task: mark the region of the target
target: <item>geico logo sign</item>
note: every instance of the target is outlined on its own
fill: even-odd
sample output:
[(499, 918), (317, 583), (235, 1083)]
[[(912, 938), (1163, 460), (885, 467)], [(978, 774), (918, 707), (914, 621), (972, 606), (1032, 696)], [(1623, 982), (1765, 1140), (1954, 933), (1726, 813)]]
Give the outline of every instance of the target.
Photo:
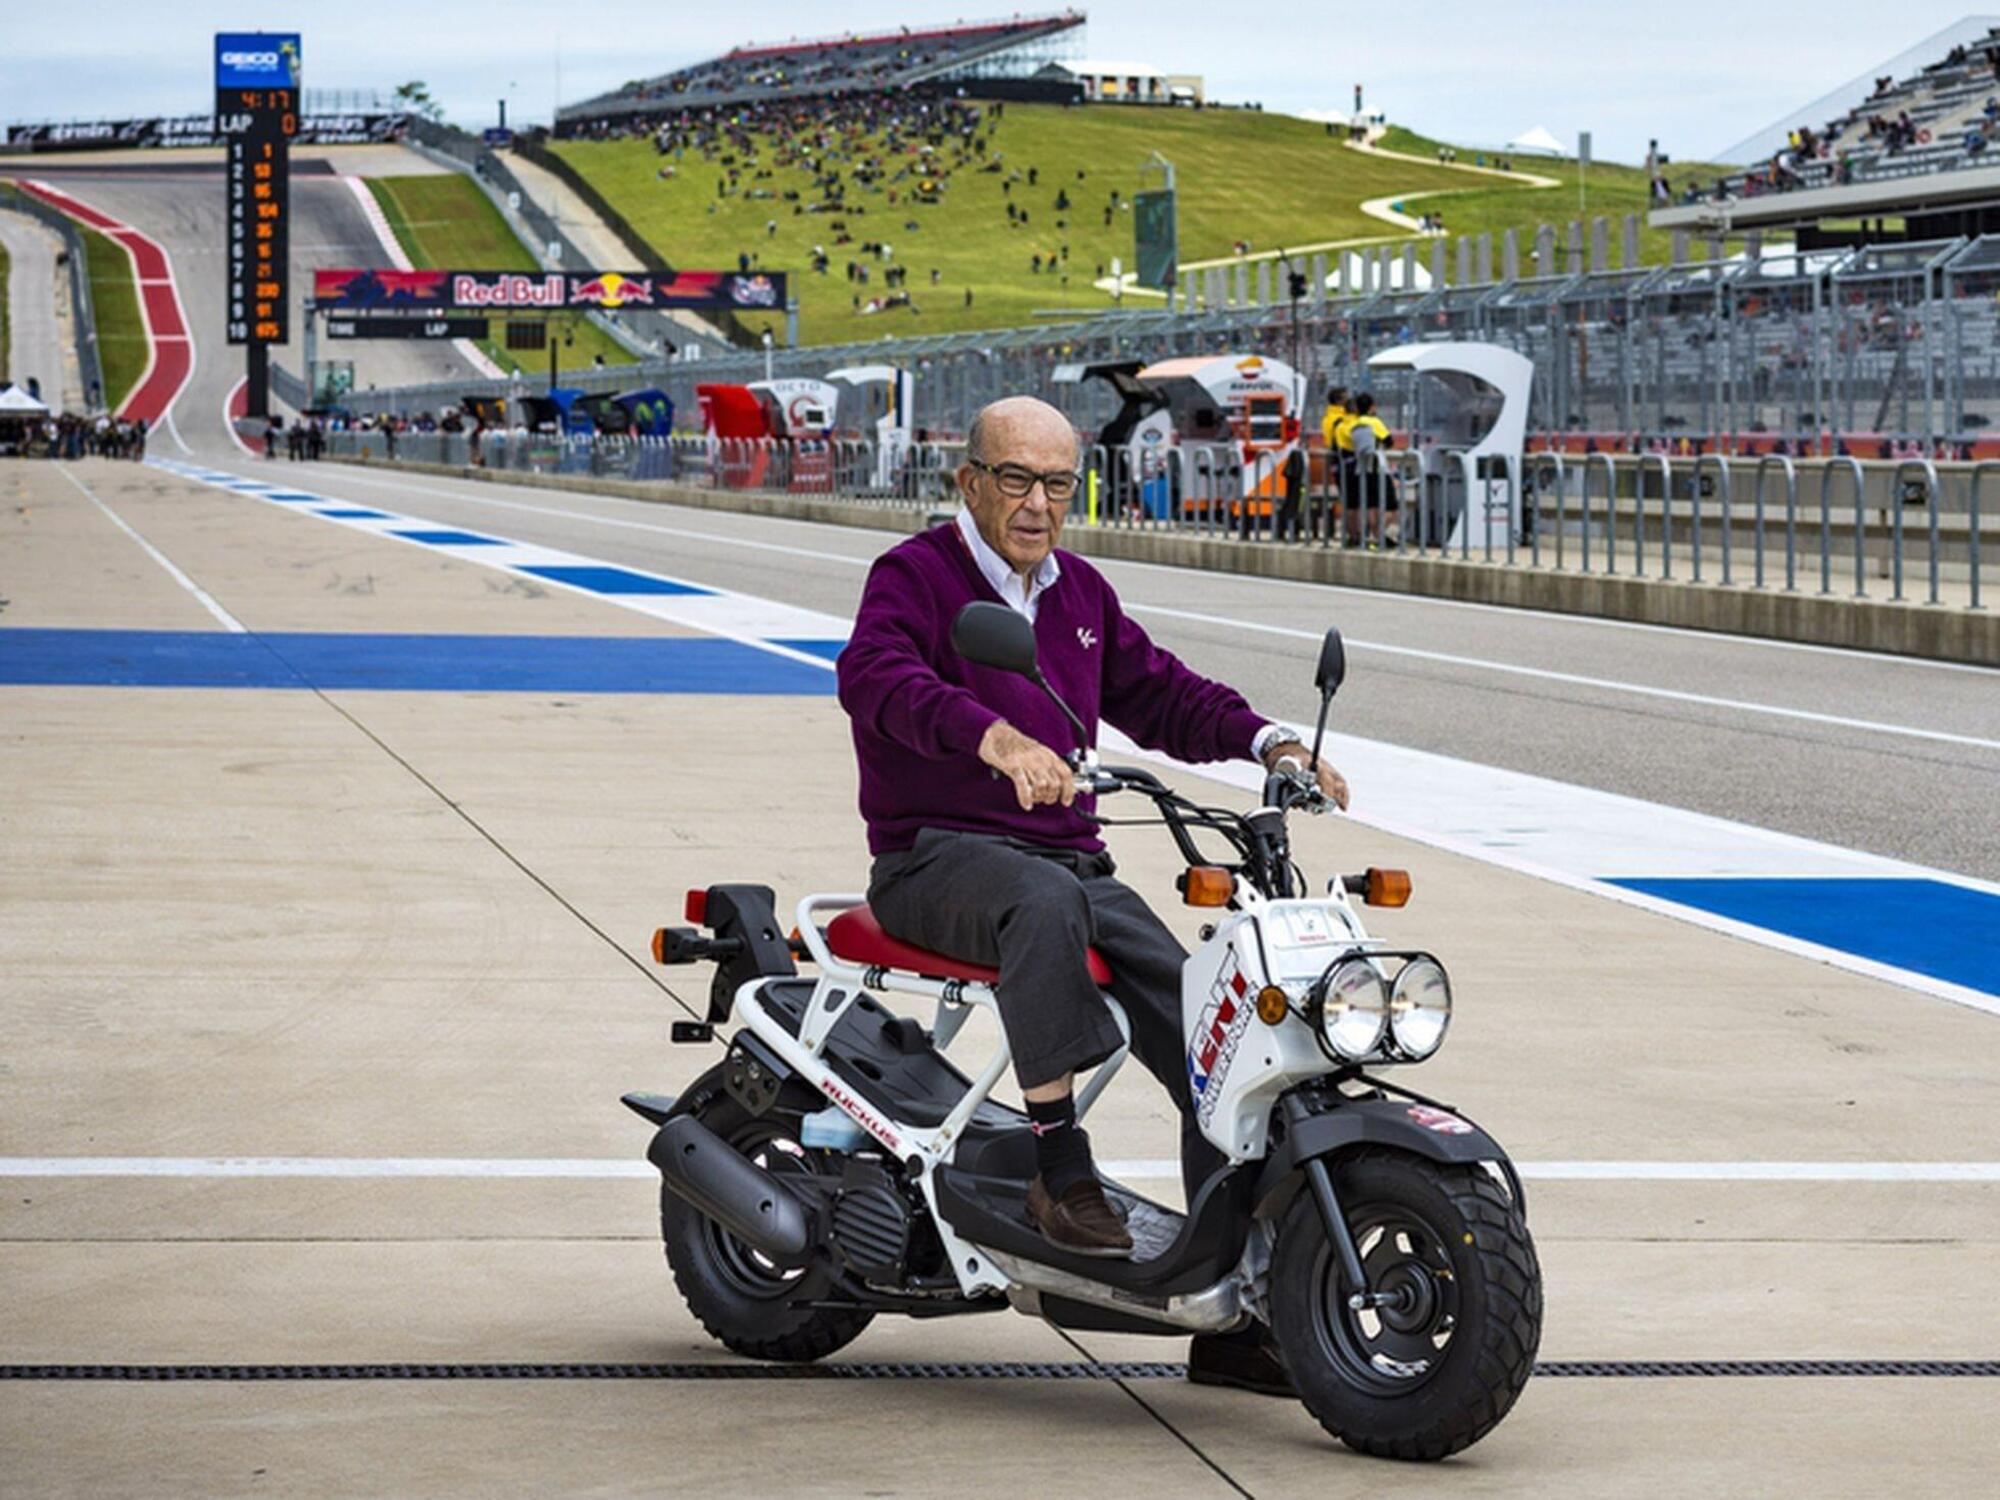
[(222, 52), (221, 61), (227, 66), (254, 69), (276, 69), (279, 65), (279, 55), (276, 51), (254, 52), (238, 52)]

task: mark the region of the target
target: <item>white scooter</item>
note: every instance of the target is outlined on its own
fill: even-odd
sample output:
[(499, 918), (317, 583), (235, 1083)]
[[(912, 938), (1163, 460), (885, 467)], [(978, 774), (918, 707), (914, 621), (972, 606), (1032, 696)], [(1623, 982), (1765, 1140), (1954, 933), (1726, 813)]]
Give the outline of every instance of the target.
[[(1105, 1188), (1136, 1243), (1130, 1260), (1073, 1256), (1044, 1240), (1024, 1208), (1036, 1164), (1026, 1116), (989, 1098), (1011, 1063), (1004, 1039), (970, 1081), (944, 1054), (975, 1007), (997, 1012), (994, 971), (907, 946), (883, 933), (858, 894), (806, 896), (788, 939), (766, 887), (722, 884), (688, 894), (688, 926), (656, 932), (653, 953), (661, 963), (717, 962), (707, 1023), (678, 1022), (675, 1040), (706, 1041), (734, 1013), (741, 1022), (724, 1059), (677, 1098), (632, 1093), (623, 1102), (659, 1127), (647, 1155), (663, 1175), (662, 1226), (671, 1272), (697, 1319), (729, 1349), (771, 1361), (815, 1360), (851, 1342), (879, 1312), (935, 1317), (1011, 1306), (1063, 1328), (1180, 1335), (1268, 1324), (1301, 1401), (1332, 1435), (1370, 1455), (1434, 1461), (1475, 1443), (1506, 1415), (1530, 1377), (1541, 1330), (1542, 1286), (1519, 1177), (1499, 1145), (1465, 1117), (1363, 1068), (1424, 1061), (1442, 1044), (1453, 1009), (1448, 975), (1432, 954), (1390, 950), (1366, 934), (1356, 906), (1406, 900), (1408, 876), (1383, 869), (1331, 879), (1324, 896), (1311, 895), (1289, 849), (1288, 815), (1327, 804), (1299, 768), (1268, 776), (1261, 805), (1244, 814), (1194, 804), (1143, 770), (1100, 766), (1088, 747), (1071, 756), (1081, 791), (1148, 796), (1189, 866), (1179, 883), (1187, 903), (1219, 909), (1181, 981), (1189, 1085), (1200, 1130), (1227, 1158), (1178, 1213), (1108, 1179)], [(970, 604), (954, 624), (953, 643), (967, 658), (1042, 681), (1029, 622), (999, 604)], [(1339, 632), (1329, 630), (1319, 659), (1320, 731), (1345, 669)], [(1079, 1088), (1076, 1111), (1084, 1117), (1125, 1059), (1121, 1048)], [(930, 1028), (885, 1006), (891, 994), (936, 1002)], [(1197, 835), (1220, 836), (1233, 857), (1213, 864), (1197, 850)]]

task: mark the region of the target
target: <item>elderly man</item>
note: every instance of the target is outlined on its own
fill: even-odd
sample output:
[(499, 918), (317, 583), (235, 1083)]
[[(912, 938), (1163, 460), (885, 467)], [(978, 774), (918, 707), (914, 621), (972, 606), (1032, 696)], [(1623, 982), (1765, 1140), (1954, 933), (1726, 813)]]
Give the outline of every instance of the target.
[[(1180, 1021), (1180, 974), (1186, 952), (1144, 901), (1114, 877), (1115, 865), (1080, 807), (1064, 750), (1075, 732), (1040, 690), (1016, 677), (964, 661), (949, 646), (950, 625), (967, 602), (999, 599), (1034, 623), (1042, 672), (1093, 734), (1100, 717), (1141, 743), (1188, 761), (1310, 759), (1291, 733), (1255, 714), (1235, 690), (1199, 676), (1151, 642), (1095, 567), (1055, 546), (1079, 485), (1077, 437), (1064, 416), (1042, 401), (1019, 396), (989, 404), (974, 420), (956, 480), (964, 503), (956, 522), (920, 533), (879, 557), (868, 576), (854, 630), (838, 661), (839, 698), (850, 718), (859, 764), (859, 799), (875, 861), (868, 899), (883, 928), (899, 939), (1000, 970), (997, 997), (1035, 1139), (1038, 1174), (1028, 1210), (1048, 1241), (1076, 1254), (1129, 1255), (1133, 1243), (1094, 1173), (1087, 1134), (1075, 1123), (1073, 1077), (1113, 1053), (1122, 1040), (1086, 966), (1087, 946), (1104, 954), (1132, 1029), (1132, 1049), (1182, 1111), (1182, 1174), (1190, 1193), (1221, 1161), (1193, 1122)], [(1258, 1389), (1285, 1389), (1281, 1372), (1260, 1349), (1221, 1349), (1232, 1340), (1197, 1339), (1190, 1374)], [(1320, 787), (1345, 807), (1347, 784), (1324, 763), (1316, 769)]]

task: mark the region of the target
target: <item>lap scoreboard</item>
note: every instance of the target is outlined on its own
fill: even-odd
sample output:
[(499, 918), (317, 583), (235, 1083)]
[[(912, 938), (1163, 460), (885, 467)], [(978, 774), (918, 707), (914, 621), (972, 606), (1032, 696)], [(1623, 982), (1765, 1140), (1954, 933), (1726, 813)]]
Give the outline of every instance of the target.
[(215, 40), (215, 129), (225, 143), (226, 333), (229, 344), (258, 346), (289, 341), (289, 211), (288, 150), (301, 115), (299, 33), (217, 33)]

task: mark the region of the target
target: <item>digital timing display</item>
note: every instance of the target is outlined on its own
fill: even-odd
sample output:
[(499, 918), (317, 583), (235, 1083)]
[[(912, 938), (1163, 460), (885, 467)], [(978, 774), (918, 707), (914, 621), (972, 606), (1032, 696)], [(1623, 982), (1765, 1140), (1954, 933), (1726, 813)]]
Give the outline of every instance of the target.
[(216, 130), (225, 142), (226, 333), (230, 345), (284, 343), (289, 338), (289, 139), (297, 132), (300, 107), (300, 38), (297, 34), (223, 33), (216, 36)]

